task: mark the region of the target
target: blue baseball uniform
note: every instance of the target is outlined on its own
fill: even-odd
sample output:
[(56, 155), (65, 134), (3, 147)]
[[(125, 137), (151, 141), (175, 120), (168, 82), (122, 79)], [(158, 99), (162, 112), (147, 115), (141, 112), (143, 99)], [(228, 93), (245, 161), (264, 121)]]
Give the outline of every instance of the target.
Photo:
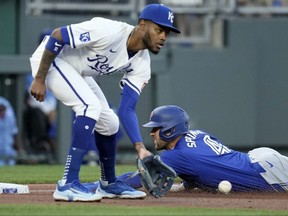
[[(275, 191), (279, 192), (284, 191), (288, 191), (288, 174), (287, 170), (288, 164), (288, 157), (282, 155), (278, 152), (270, 148), (265, 147), (257, 148), (246, 153), (233, 150), (223, 144), (213, 136), (203, 131), (197, 130), (191, 130), (179, 139), (176, 145), (173, 149), (163, 151), (160, 156), (162, 161), (174, 169), (177, 174), (183, 181), (185, 189), (194, 188), (198, 188), (210, 191), (214, 191), (218, 188), (218, 184), (223, 180), (228, 180), (232, 185), (232, 191), (252, 192), (255, 191)], [(130, 172), (117, 177), (126, 181), (132, 186), (136, 188), (142, 187), (139, 175), (133, 176), (134, 172)]]
[(248, 154), (233, 150), (224, 145), (214, 137), (202, 131), (196, 130), (191, 130), (188, 134), (182, 137), (178, 142), (174, 149), (165, 151), (161, 154), (161, 159), (175, 170), (179, 177), (184, 180), (186, 186), (195, 187), (203, 189), (217, 189), (219, 183), (223, 180), (228, 180), (233, 186), (233, 190), (242, 191), (253, 191), (257, 190), (266, 191), (271, 191), (273, 189), (260, 174), (256, 166), (260, 169), (259, 165), (253, 165)]

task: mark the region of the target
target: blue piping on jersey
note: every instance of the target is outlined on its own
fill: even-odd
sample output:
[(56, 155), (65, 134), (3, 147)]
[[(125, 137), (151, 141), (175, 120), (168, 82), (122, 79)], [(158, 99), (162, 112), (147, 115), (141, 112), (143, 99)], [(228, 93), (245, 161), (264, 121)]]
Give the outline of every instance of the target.
[(71, 36), (73, 44), (72, 45), (73, 48), (76, 48), (74, 37), (73, 33), (71, 29), (71, 26), (67, 26), (69, 32)]
[(124, 82), (128, 82), (126, 84), (130, 86), (134, 91), (136, 91), (137, 94), (140, 95), (141, 91), (133, 84), (126, 78), (122, 79), (126, 81)]
[(86, 116), (86, 114), (88, 107), (88, 103), (87, 105), (84, 101), (79, 95), (76, 91), (73, 86), (66, 77), (61, 70), (56, 64), (55, 59), (53, 62), (53, 65), (59, 73), (70, 87), (71, 89), (79, 99), (85, 106), (86, 108), (85, 107), (83, 115)]

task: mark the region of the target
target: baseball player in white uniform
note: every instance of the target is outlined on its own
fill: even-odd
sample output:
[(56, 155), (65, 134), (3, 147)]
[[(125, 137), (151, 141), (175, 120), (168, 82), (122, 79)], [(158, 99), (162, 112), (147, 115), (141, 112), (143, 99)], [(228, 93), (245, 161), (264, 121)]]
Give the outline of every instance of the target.
[[(151, 75), (149, 51), (156, 55), (163, 46), (170, 31), (181, 33), (173, 25), (174, 13), (167, 7), (160, 4), (151, 4), (146, 6), (140, 14), (138, 24), (133, 26), (123, 22), (97, 17), (81, 23), (73, 24), (55, 29), (50, 36), (45, 37), (30, 59), (34, 79), (30, 88), (31, 94), (39, 101), (44, 101), (46, 88), (50, 90), (58, 100), (67, 106), (71, 107), (76, 114), (76, 118), (73, 123), (72, 136), (72, 142), (67, 157), (63, 178), (59, 180), (53, 196), (55, 200), (72, 201), (98, 201), (105, 197), (112, 198), (116, 197), (125, 198), (145, 198), (146, 193), (134, 189), (123, 182), (116, 179), (115, 170), (116, 146), (116, 136), (119, 126), (118, 116), (124, 128), (141, 159), (151, 154), (144, 146), (138, 126), (138, 121), (135, 109), (140, 93), (149, 80)], [(101, 177), (99, 186), (95, 193), (92, 193), (79, 182), (79, 172), (83, 157), (90, 142), (95, 142), (98, 150), (101, 169)], [(120, 83), (122, 89), (121, 100), (117, 116), (109, 106), (105, 96), (93, 77), (99, 75), (110, 75), (114, 73), (124, 73)]]

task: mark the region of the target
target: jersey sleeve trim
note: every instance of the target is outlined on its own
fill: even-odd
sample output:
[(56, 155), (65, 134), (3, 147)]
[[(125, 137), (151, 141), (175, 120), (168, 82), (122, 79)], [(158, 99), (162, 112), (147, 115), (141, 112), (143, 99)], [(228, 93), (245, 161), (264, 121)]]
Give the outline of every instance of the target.
[(67, 27), (61, 27), (60, 29), (62, 37), (63, 43), (63, 44), (67, 44), (70, 45), (69, 35), (68, 32)]
[(67, 30), (69, 37), (69, 39), (70, 43), (69, 43), (72, 48), (76, 48), (74, 37), (71, 27), (71, 25), (69, 25), (68, 27), (67, 25)]
[(126, 83), (131, 89), (133, 89), (139, 96), (141, 92), (131, 81), (130, 83), (129, 79), (125, 78), (123, 79), (122, 79), (120, 83), (120, 87), (123, 88)]

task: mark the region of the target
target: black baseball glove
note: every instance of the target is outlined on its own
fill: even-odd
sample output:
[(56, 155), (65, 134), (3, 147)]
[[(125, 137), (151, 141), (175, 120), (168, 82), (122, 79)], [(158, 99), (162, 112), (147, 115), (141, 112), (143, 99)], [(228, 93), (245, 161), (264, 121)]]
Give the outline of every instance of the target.
[(137, 167), (141, 177), (141, 181), (143, 186), (146, 190), (156, 198), (164, 196), (169, 191), (173, 184), (176, 177), (176, 174), (174, 170), (163, 162), (161, 160), (159, 155), (153, 155), (143, 158), (142, 160), (138, 158), (137, 161)]

